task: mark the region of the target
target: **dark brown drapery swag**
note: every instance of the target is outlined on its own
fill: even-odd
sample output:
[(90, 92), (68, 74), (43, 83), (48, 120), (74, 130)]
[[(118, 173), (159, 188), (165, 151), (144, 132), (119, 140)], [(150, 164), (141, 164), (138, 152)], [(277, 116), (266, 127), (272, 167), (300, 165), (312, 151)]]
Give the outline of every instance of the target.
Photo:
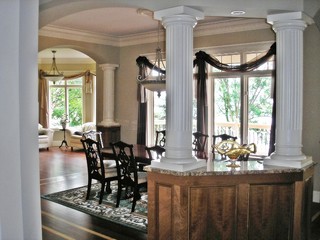
[(39, 123), (45, 128), (47, 128), (49, 124), (48, 99), (48, 82), (43, 76), (43, 70), (40, 70), (39, 73), (38, 95), (38, 99), (39, 115)]
[[(147, 105), (146, 92), (145, 88), (141, 84), (137, 84), (137, 99), (139, 103), (138, 112), (137, 143), (137, 144), (141, 144), (145, 145), (146, 143), (147, 120)], [(145, 77), (148, 69), (152, 69), (156, 71), (158, 71), (164, 74), (165, 74), (165, 70), (159, 68), (153, 64), (144, 56), (139, 56), (136, 60), (136, 64), (138, 65), (139, 69), (139, 75), (143, 78)]]
[(272, 119), (270, 135), (269, 149), (268, 156), (270, 156), (275, 150), (275, 138), (276, 120), (276, 70), (274, 73), (273, 79), (274, 78), (273, 94), (273, 98), (272, 115)]
[[(137, 134), (137, 144), (139, 144), (146, 145), (146, 141), (147, 121), (147, 107), (146, 90), (143, 85), (139, 84), (137, 84), (137, 93), (138, 109), (138, 113)], [(146, 59), (145, 57), (138, 57), (136, 61), (138, 66), (139, 66), (139, 75), (143, 77), (145, 77), (147, 69), (147, 65), (145, 65), (149, 63), (144, 64), (144, 61), (140, 62), (139, 59), (145, 58)]]
[(207, 134), (208, 130), (208, 124), (207, 119), (208, 119), (207, 115), (208, 111), (207, 104), (207, 89), (206, 85), (207, 73), (206, 62), (204, 56), (200, 56), (206, 53), (201, 51), (197, 53), (196, 54), (196, 58), (194, 61), (194, 68), (196, 65), (198, 71), (196, 75), (196, 82), (197, 80), (196, 88), (197, 110), (197, 131), (200, 132)]
[[(45, 72), (43, 70), (39, 70), (39, 79), (38, 90), (39, 112), (39, 123), (44, 127), (48, 127), (49, 123), (49, 108), (48, 101), (49, 93), (48, 82), (44, 75)], [(87, 71), (72, 75), (68, 76), (64, 76), (63, 80), (70, 80), (74, 79), (85, 76), (85, 92), (88, 93), (92, 93), (93, 79), (94, 74), (87, 70)]]
[[(247, 72), (252, 71), (268, 61), (270, 57), (276, 54), (276, 44), (274, 42), (266, 54), (261, 55), (254, 59), (246, 63), (236, 66), (232, 66), (219, 62), (219, 60), (202, 51), (196, 52), (196, 58), (193, 65), (198, 67), (198, 73), (196, 74), (197, 80), (197, 130), (207, 134), (207, 123), (203, 118), (207, 119), (206, 96), (206, 79), (207, 81), (206, 63), (207, 63), (216, 68), (223, 71), (230, 72)], [(272, 124), (271, 134), (270, 141), (270, 146), (274, 146), (275, 140), (274, 136), (273, 136), (275, 124)], [(275, 118), (275, 99), (274, 97), (273, 115)], [(275, 119), (272, 120), (275, 122)]]
[[(273, 43), (267, 53), (263, 54), (252, 60), (246, 63), (236, 66), (232, 66), (219, 62), (219, 60), (202, 51), (197, 52), (195, 55), (196, 57), (194, 61), (193, 66), (198, 68), (198, 72), (195, 74), (197, 83), (196, 89), (197, 97), (196, 95), (197, 103), (197, 131), (199, 131), (207, 134), (208, 129), (207, 116), (207, 96), (206, 81), (208, 76), (207, 73), (206, 64), (209, 64), (214, 67), (220, 70), (228, 72), (247, 72), (252, 71), (268, 61), (270, 57), (276, 54), (276, 43)], [(145, 56), (141, 56), (136, 59), (137, 64), (139, 67), (139, 74), (143, 76), (148, 68), (152, 69), (153, 65)], [(274, 138), (275, 126), (275, 96), (274, 96), (272, 121), (270, 141), (270, 149), (274, 149), (275, 137)], [(139, 115), (140, 119), (138, 123), (138, 137), (139, 139), (139, 134), (143, 134), (145, 136), (146, 123), (140, 122), (140, 120), (146, 121), (140, 115), (142, 110), (139, 110)], [(142, 99), (145, 99), (145, 92), (141, 91), (141, 84), (138, 84), (138, 101), (143, 102)], [(159, 71), (165, 74), (165, 70), (159, 69), (155, 69)], [(139, 131), (143, 131), (144, 128), (144, 132), (139, 133)], [(273, 82), (276, 82), (275, 77)]]

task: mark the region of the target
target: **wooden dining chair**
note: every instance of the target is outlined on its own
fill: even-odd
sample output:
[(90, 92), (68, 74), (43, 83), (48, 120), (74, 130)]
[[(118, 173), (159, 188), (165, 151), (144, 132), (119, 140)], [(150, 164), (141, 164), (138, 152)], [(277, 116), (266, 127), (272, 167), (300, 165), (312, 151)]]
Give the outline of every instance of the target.
[(165, 148), (161, 147), (162, 146), (154, 145), (156, 146), (148, 147), (146, 145), (145, 149), (147, 152), (149, 157), (149, 161), (150, 160), (158, 159), (162, 157), (164, 152), (165, 152)]
[[(118, 189), (116, 207), (119, 207), (121, 195), (124, 188), (126, 192), (126, 198), (134, 197), (133, 198), (131, 211), (134, 212), (136, 201), (141, 198), (139, 191), (141, 187), (147, 185), (147, 173), (145, 172), (138, 171), (138, 167), (133, 153), (133, 145), (120, 141), (114, 143), (110, 143), (116, 161), (118, 180)], [(130, 189), (130, 193), (128, 193), (128, 189)]]
[[(227, 134), (221, 134), (219, 135), (213, 135), (213, 144), (214, 146), (212, 148), (212, 153), (216, 152), (215, 151), (214, 145), (215, 146), (218, 142), (217, 143), (218, 138), (220, 140), (219, 142), (225, 141), (227, 140), (231, 140), (236, 141), (237, 137), (236, 136), (232, 136)], [(222, 159), (226, 159), (226, 155), (222, 154), (220, 154), (221, 158)]]
[(101, 183), (101, 187), (99, 201), (101, 205), (104, 193), (105, 188), (107, 193), (111, 193), (110, 182), (118, 179), (117, 174), (116, 162), (113, 160), (103, 160), (100, 148), (100, 143), (90, 138), (85, 139), (81, 139), (82, 144), (85, 152), (87, 164), (88, 178), (88, 185), (86, 199), (88, 200), (90, 196), (90, 191), (93, 178)]
[(196, 157), (203, 159), (207, 159), (207, 153), (206, 148), (207, 140), (209, 136), (206, 134), (199, 132), (194, 132), (193, 135), (193, 141), (192, 146), (193, 144), (193, 150), (195, 154)]
[(213, 143), (216, 144), (217, 142), (216, 143), (217, 139), (221, 138), (220, 139), (220, 143), (222, 141), (228, 140), (232, 140), (234, 141), (238, 138), (236, 136), (232, 136), (227, 134), (222, 134), (218, 135), (213, 135)]
[(99, 142), (101, 150), (103, 148), (104, 148), (102, 137), (102, 132), (93, 130), (89, 130), (91, 131), (83, 132), (83, 134), (82, 134), (84, 139), (85, 139), (89, 138), (94, 140), (98, 142)]
[(156, 131), (156, 137), (155, 144), (156, 146), (165, 147), (166, 137), (166, 130), (162, 130), (160, 131)]

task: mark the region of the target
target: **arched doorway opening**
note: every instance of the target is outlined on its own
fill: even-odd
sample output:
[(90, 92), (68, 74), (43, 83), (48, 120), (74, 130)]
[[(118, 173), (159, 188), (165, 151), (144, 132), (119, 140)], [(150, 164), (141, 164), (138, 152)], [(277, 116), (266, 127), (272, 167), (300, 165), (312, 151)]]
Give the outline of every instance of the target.
[[(96, 62), (86, 54), (77, 50), (70, 48), (52, 47), (40, 51), (38, 55), (39, 83), (39, 122), (42, 126), (50, 128), (54, 130), (53, 146), (59, 146), (62, 137), (59, 131), (62, 127), (63, 121), (67, 128), (76, 128), (87, 122), (96, 122)], [(56, 81), (45, 77), (43, 72), (53, 74), (53, 56), (55, 56), (56, 70), (63, 74), (63, 79)]]

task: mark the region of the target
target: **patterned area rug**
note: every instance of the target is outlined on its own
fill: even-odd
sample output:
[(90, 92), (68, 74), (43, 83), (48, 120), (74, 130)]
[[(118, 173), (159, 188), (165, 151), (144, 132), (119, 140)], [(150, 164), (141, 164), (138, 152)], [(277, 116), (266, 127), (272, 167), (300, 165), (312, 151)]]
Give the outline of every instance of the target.
[(147, 232), (147, 227), (148, 223), (147, 218), (147, 195), (146, 191), (142, 191), (143, 189), (140, 190), (141, 195), (141, 199), (136, 203), (135, 212), (131, 213), (132, 199), (126, 199), (120, 200), (120, 206), (117, 208), (115, 207), (116, 203), (117, 185), (117, 181), (111, 183), (112, 193), (110, 194), (104, 194), (102, 204), (99, 205), (99, 199), (100, 189), (101, 185), (98, 183), (92, 184), (90, 196), (89, 200), (84, 199), (86, 198), (87, 186), (82, 187), (59, 192), (40, 196), (43, 198), (66, 206), (83, 212), (97, 217), (101, 218), (129, 227), (139, 230), (143, 232)]

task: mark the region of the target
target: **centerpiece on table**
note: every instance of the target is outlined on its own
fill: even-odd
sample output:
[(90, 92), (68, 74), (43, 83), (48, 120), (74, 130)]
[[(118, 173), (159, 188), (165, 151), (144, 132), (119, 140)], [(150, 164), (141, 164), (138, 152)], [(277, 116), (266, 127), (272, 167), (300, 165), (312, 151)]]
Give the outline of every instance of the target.
[(229, 157), (231, 163), (226, 166), (229, 167), (233, 167), (231, 168), (240, 167), (240, 165), (236, 164), (237, 159), (238, 160), (247, 160), (250, 154), (251, 153), (255, 153), (256, 151), (256, 144), (252, 143), (248, 145), (246, 144), (242, 145), (232, 140), (225, 140), (213, 146), (218, 152), (218, 153)]

